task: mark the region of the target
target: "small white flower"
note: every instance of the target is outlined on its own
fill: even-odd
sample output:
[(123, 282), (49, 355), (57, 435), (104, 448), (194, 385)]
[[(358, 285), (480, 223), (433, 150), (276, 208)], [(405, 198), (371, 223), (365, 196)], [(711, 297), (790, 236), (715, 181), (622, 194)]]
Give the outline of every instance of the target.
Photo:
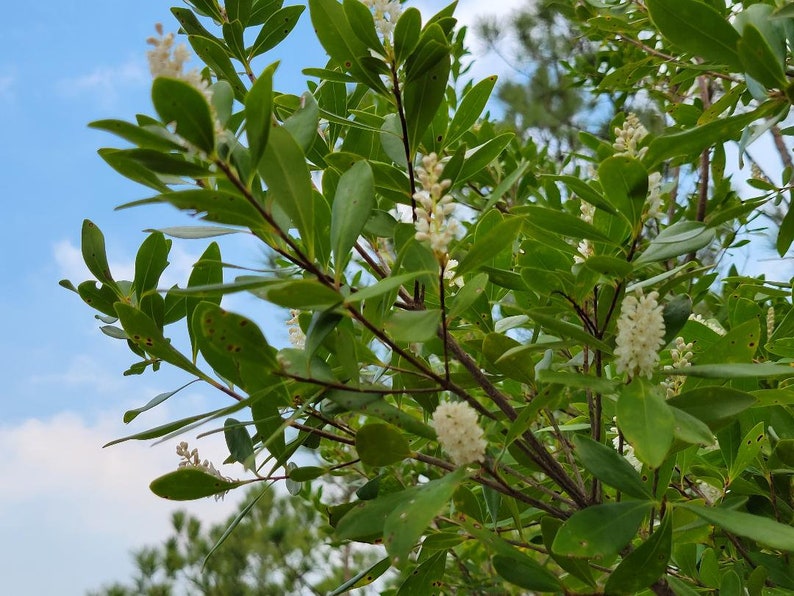
[(456, 276), (456, 268), (459, 263), (454, 259), (449, 259), (445, 267), (443, 277), (450, 285), (454, 285), (460, 288), (464, 287), (465, 283), (462, 277)]
[(665, 329), (663, 318), (663, 307), (657, 302), (658, 293), (654, 291), (644, 297), (640, 291), (639, 296), (629, 295), (624, 297), (618, 322), (615, 354), (616, 358), (615, 363), (617, 373), (626, 372), (629, 378), (639, 375), (651, 378), (654, 369), (659, 360), (659, 350), (662, 346)]
[[(675, 347), (670, 350), (672, 364), (664, 367), (665, 371), (670, 372), (690, 366), (693, 355), (693, 342), (686, 343), (683, 337), (678, 336), (674, 341)], [(680, 375), (672, 375), (660, 384), (665, 390), (667, 399), (678, 395), (687, 377)]]
[(645, 220), (652, 219), (657, 219), (663, 214), (662, 191), (661, 185), (662, 179), (661, 173), (653, 172), (648, 177), (648, 182), (649, 188), (648, 197), (646, 203), (646, 210), (644, 216)]
[(191, 59), (191, 53), (184, 44), (179, 44), (174, 48), (174, 33), (164, 35), (162, 25), (158, 22), (155, 26), (158, 36), (148, 38), (146, 42), (154, 47), (147, 52), (150, 71), (153, 78), (161, 77), (168, 77), (183, 80), (197, 89), (210, 101), (212, 94), (207, 83), (202, 77), (198, 69), (184, 70), (184, 65)]
[(622, 126), (613, 130), (617, 140), (612, 144), (615, 150), (615, 155), (623, 155), (640, 159), (644, 156), (647, 151), (647, 147), (638, 150), (637, 145), (647, 136), (648, 132), (634, 113), (629, 113), (626, 117)]
[(769, 338), (774, 334), (775, 324), (775, 310), (773, 306), (769, 306), (766, 317), (767, 338)]
[(484, 458), (487, 443), (484, 437), (484, 431), (479, 425), (476, 411), (467, 402), (442, 402), (432, 414), (431, 424), (437, 435), (439, 443), (455, 465), (460, 466), (480, 461)]
[(202, 462), (197, 448), (190, 450), (189, 445), (186, 441), (182, 441), (177, 445), (176, 450), (177, 455), (183, 460), (178, 463), (178, 468), (192, 467), (197, 468), (206, 473), (225, 481), (231, 481), (231, 479), (222, 475), (209, 460), (205, 459)]
[(376, 26), (386, 42), (390, 39), (397, 21), (402, 11), (401, 3), (397, 0), (362, 0), (360, 1), (372, 10)]
[[(639, 472), (642, 469), (643, 465), (636, 456), (633, 447), (629, 444), (624, 439), (622, 443), (622, 455), (635, 470)], [(621, 448), (621, 438), (618, 434), (618, 429), (612, 426), (611, 431), (617, 434), (612, 440), (613, 446), (616, 451), (620, 452)]]
[(292, 316), (287, 322), (289, 337), (290, 341), (294, 348), (301, 349), (305, 348), (305, 335), (300, 326), (299, 319), (300, 311), (296, 309), (291, 309), (290, 313)]

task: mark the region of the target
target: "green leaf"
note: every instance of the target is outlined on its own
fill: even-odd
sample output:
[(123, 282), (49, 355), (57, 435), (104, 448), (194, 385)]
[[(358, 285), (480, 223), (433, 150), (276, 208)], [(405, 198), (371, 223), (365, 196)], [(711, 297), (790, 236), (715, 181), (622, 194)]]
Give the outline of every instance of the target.
[(140, 163), (131, 159), (121, 150), (104, 148), (98, 150), (98, 153), (103, 160), (115, 170), (123, 176), (129, 179), (161, 192), (169, 192), (168, 186), (161, 180), (159, 176)]
[(565, 175), (543, 175), (543, 178), (547, 178), (563, 182), (568, 188), (570, 192), (586, 202), (612, 215), (617, 215), (618, 211), (601, 193), (592, 186), (579, 178), (575, 176)]
[(319, 118), (319, 107), (313, 94), (307, 91), (300, 96), (298, 106), (292, 114), (284, 121), (283, 125), (290, 133), (304, 152), (309, 152), (318, 134)]
[(633, 264), (623, 259), (606, 255), (595, 255), (587, 258), (583, 264), (586, 268), (612, 278), (621, 279), (628, 277), (633, 272)]
[(408, 500), (418, 491), (419, 487), (413, 487), (406, 490), (387, 494), (374, 499), (364, 500), (357, 503), (346, 513), (339, 520), (335, 528), (336, 537), (342, 540), (350, 540), (366, 542), (371, 542), (382, 538), (384, 525), (387, 517), (402, 503)]
[(718, 64), (726, 64), (734, 73), (744, 70), (736, 48), (739, 40), (739, 34), (723, 16), (709, 4), (695, 0), (648, 0), (646, 4), (652, 20), (664, 36), (675, 45), (687, 52), (700, 56)]
[(369, 6), (366, 6), (358, 0), (343, 0), (343, 8), (348, 21), (355, 35), (370, 49), (382, 56), (387, 55), (383, 45), (376, 32), (375, 20)]
[(152, 88), (152, 100), (155, 108), (162, 121), (166, 123), (176, 122), (176, 133), (198, 149), (210, 155), (214, 152), (214, 124), (209, 105), (203, 94), (193, 86), (181, 80), (162, 77), (157, 77), (153, 83)]
[(233, 234), (243, 232), (240, 229), (217, 226), (176, 226), (157, 229), (145, 229), (144, 232), (159, 232), (167, 236), (183, 239), (201, 239)]
[(181, 210), (193, 211), (197, 213), (204, 213), (202, 219), (219, 223), (243, 226), (256, 229), (265, 225), (265, 219), (260, 210), (244, 197), (236, 193), (227, 191), (206, 189), (192, 189), (183, 191), (167, 192), (156, 197), (157, 202), (166, 202)]
[(196, 307), (194, 315), (200, 323), (200, 330), (208, 345), (218, 352), (228, 355), (238, 361), (251, 362), (266, 371), (278, 368), (275, 351), (267, 342), (259, 327), (252, 321), (244, 316), (227, 311), (215, 304), (203, 302)]
[(708, 426), (698, 418), (681, 409), (670, 406), (672, 412), (674, 417), (674, 423), (673, 432), (676, 439), (687, 443), (705, 446), (711, 445), (714, 441), (714, 437)]
[(672, 513), (668, 511), (662, 520), (660, 525), (646, 541), (630, 553), (610, 575), (605, 587), (605, 594), (637, 594), (653, 583), (665, 573), (672, 549)]
[(431, 340), (435, 337), (441, 322), (441, 311), (435, 308), (427, 310), (395, 310), (383, 324), (384, 328), (394, 340), (401, 342), (422, 342)]
[(738, 478), (754, 461), (761, 451), (766, 437), (764, 430), (765, 422), (759, 422), (744, 436), (739, 444), (736, 457), (730, 465), (729, 478), (732, 479)]
[(172, 346), (171, 342), (164, 337), (161, 329), (146, 314), (126, 303), (118, 302), (115, 306), (116, 313), (123, 328), (131, 341), (144, 351), (189, 373), (203, 379), (208, 378), (195, 365)]
[(652, 468), (658, 468), (664, 461), (673, 441), (674, 417), (672, 412), (656, 386), (640, 378), (635, 378), (632, 382), (625, 386), (620, 393), (616, 409), (619, 428), (634, 448), (635, 453), (638, 459)]
[(615, 450), (581, 435), (574, 435), (573, 442), (578, 456), (583, 465), (588, 471), (608, 485), (613, 487), (630, 496), (640, 499), (652, 499), (653, 497), (637, 473), (628, 461)]
[(373, 393), (366, 393), (332, 390), (326, 394), (327, 399), (349, 411), (359, 412), (366, 415), (378, 418), (411, 434), (432, 440), (436, 440), (436, 435), (433, 429), (422, 421), (412, 416), (408, 413), (385, 401), (381, 395)]
[(402, 64), (415, 49), (419, 41), (421, 33), (421, 13), (414, 7), (409, 7), (404, 10), (398, 19), (393, 32), (393, 40), (395, 60), (397, 65)]
[[(218, 41), (213, 38), (208, 38), (197, 35), (189, 35), (188, 40), (193, 49), (200, 59), (211, 68), (218, 78), (227, 81), (232, 87), (235, 97), (238, 101), (243, 102), (247, 91), (245, 86), (237, 73), (237, 70), (232, 63), (226, 50)], [(224, 20), (219, 18), (218, 21), (222, 22)]]
[(237, 420), (233, 418), (227, 418), (224, 423), (224, 436), (230, 455), (227, 461), (240, 463), (248, 470), (254, 472), (256, 469), (254, 447), (253, 441), (243, 425)]
[(89, 280), (79, 284), (76, 290), (81, 299), (92, 308), (104, 314), (115, 318), (116, 314), (114, 305), (118, 300), (117, 292), (113, 290), (110, 286), (103, 284), (97, 285), (95, 281)]
[(126, 424), (132, 421), (140, 414), (153, 408), (162, 403), (180, 391), (197, 381), (193, 380), (175, 390), (158, 394), (142, 407), (129, 410), (124, 413), (123, 418), (124, 423)]
[(612, 156), (603, 161), (599, 166), (598, 171), (599, 178), (607, 199), (612, 207), (622, 215), (632, 228), (640, 222), (648, 190), (648, 172), (641, 162), (636, 159), (626, 156)]
[(558, 592), (561, 587), (559, 580), (546, 569), (528, 557), (511, 557), (497, 554), (492, 559), (494, 570), (501, 577), (508, 582), (524, 589), (540, 592)]
[(408, 440), (401, 432), (391, 425), (380, 423), (373, 423), (362, 426), (356, 433), (356, 450), (361, 460), (364, 464), (377, 467), (391, 465), (411, 456), (411, 451)]
[(665, 334), (663, 340), (665, 346), (675, 339), (688, 320), (692, 309), (692, 302), (688, 295), (678, 295), (664, 305), (663, 316)]
[(686, 503), (676, 503), (676, 507), (682, 508), (692, 512), (710, 523), (736, 535), (747, 538), (774, 549), (789, 552), (794, 552), (794, 527), (780, 523), (768, 518), (728, 509), (707, 507)]
[(88, 127), (110, 132), (142, 148), (166, 152), (175, 151), (184, 151), (184, 147), (172, 140), (168, 138), (168, 132), (163, 129), (158, 129), (139, 126), (125, 121), (108, 119), (109, 120), (100, 120), (89, 123)]
[(405, 148), (405, 142), (402, 132), (402, 128), (398, 114), (389, 114), (384, 117), (379, 136), (383, 150), (390, 159), (396, 164), (402, 168), (407, 168)]
[(189, 178), (206, 178), (213, 174), (205, 165), (186, 160), (181, 154), (165, 153), (153, 150), (134, 148), (114, 151), (116, 158), (135, 162), (152, 172), (168, 176), (175, 176)]
[(447, 313), (448, 320), (454, 320), (461, 316), (485, 291), (489, 278), (488, 273), (481, 273), (466, 282), (464, 286), (457, 293), (451, 303)]
[(266, 147), (264, 157), (259, 166), (259, 170), (268, 187), (268, 198), (273, 200), (290, 218), (296, 227), (307, 250), (309, 260), (314, 259), (314, 200), (310, 173), (305, 160), (305, 155), (291, 134), (282, 125), (271, 129), (269, 141)]
[[(706, 386), (685, 392), (667, 401), (668, 405), (681, 410), (705, 423), (713, 430), (722, 426), (755, 403), (755, 398), (751, 394), (726, 387), (716, 386)], [(723, 365), (726, 369), (735, 366), (742, 366), (735, 364)], [(692, 367), (685, 367), (685, 369), (676, 369), (676, 375), (682, 371)], [(724, 378), (720, 374), (718, 378)]]
[(466, 156), (460, 171), (455, 178), (455, 183), (459, 184), (474, 176), (483, 170), (493, 161), (497, 158), (512, 140), (515, 136), (513, 132), (501, 134), (476, 147), (471, 149), (466, 152)]
[(609, 237), (602, 233), (592, 225), (579, 218), (556, 209), (533, 205), (520, 208), (520, 214), (527, 215), (526, 222), (533, 227), (545, 232), (552, 232), (556, 234), (579, 239), (588, 239), (609, 242)]
[(389, 554), (392, 558), (392, 564), (399, 567), (407, 563), (409, 554), (434, 518), (450, 501), (457, 487), (467, 476), (465, 468), (460, 468), (439, 479), (430, 481), (418, 487), (412, 498), (401, 502), (388, 516), (385, 521), (383, 535), (384, 543)]
[(706, 226), (703, 222), (681, 220), (664, 229), (653, 239), (649, 245), (634, 262), (636, 266), (667, 260), (682, 255), (695, 252), (711, 243), (715, 237), (715, 230)]
[(272, 13), (264, 23), (257, 37), (249, 50), (248, 55), (249, 60), (276, 47), (279, 43), (285, 39), (294, 28), (306, 6), (294, 5), (290, 5), (282, 8)]
[(392, 566), (388, 557), (387, 557), (377, 562), (368, 568), (358, 573), (327, 595), (330, 596), (339, 596), (348, 593), (350, 590), (365, 586), (370, 584), (386, 572)]
[(151, 482), (150, 488), (153, 493), (162, 498), (170, 500), (181, 501), (193, 500), (214, 495), (222, 494), (247, 483), (238, 481), (234, 482), (227, 481), (218, 477), (200, 470), (194, 467), (184, 467), (160, 477)]
[(343, 297), (333, 289), (313, 279), (297, 279), (273, 283), (257, 288), (251, 288), (251, 292), (264, 299), (280, 306), (302, 310), (324, 309), (339, 304), (343, 301)]
[(363, 229), (376, 203), (373, 172), (367, 161), (363, 160), (357, 162), (340, 177), (332, 206), (330, 239), (334, 260), (337, 281), (341, 279), (352, 249)]
[(745, 71), (751, 76), (769, 89), (782, 88), (786, 87), (786, 79), (782, 64), (775, 54), (767, 40), (758, 28), (751, 23), (747, 23), (743, 29), (741, 38), (738, 42), (738, 54)]
[[(447, 551), (443, 550), (430, 556), (419, 564), (410, 574), (401, 585), (395, 596), (424, 596), (432, 592), (443, 580), (444, 573), (447, 556)], [(422, 553), (425, 554), (425, 542), (422, 547)]]
[(100, 229), (92, 221), (85, 219), (82, 224), (81, 247), (83, 259), (88, 269), (96, 278), (99, 281), (118, 291), (118, 287), (112, 276), (107, 259), (105, 247), (105, 241), (104, 236)]
[(267, 483), (264, 489), (260, 491), (258, 495), (243, 507), (236, 516), (229, 524), (221, 535), (205, 556), (202, 565), (203, 569), (206, 566), (209, 559), (226, 540), (230, 536), (234, 530), (253, 508), (262, 496), (266, 494), (270, 494), (271, 486)]
[(421, 276), (436, 273), (431, 271), (415, 271), (385, 278), (370, 286), (365, 287), (352, 294), (345, 299), (346, 304), (354, 304), (369, 299), (374, 298), (395, 290), (399, 288)]
[(493, 75), (484, 79), (469, 89), (461, 99), (449, 126), (445, 145), (450, 145), (463, 136), (476, 122), (479, 118), (489, 99), (497, 80), (497, 76)]
[(574, 513), (559, 529), (552, 545), (552, 551), (559, 555), (600, 560), (608, 558), (618, 553), (635, 535), (642, 521), (653, 505), (649, 502), (625, 501), (592, 506)]
[(246, 137), (248, 141), (252, 172), (256, 171), (264, 154), (272, 125), (273, 93), (273, 75), (277, 66), (277, 62), (264, 69), (246, 95), (245, 100), (246, 130)]
[(456, 270), (458, 276), (462, 276), (469, 272), (490, 264), (490, 260), (514, 242), (525, 220), (521, 217), (509, 217), (497, 224), (482, 236), (478, 237), (467, 254), (461, 260)]
[(612, 354), (612, 348), (604, 342), (597, 339), (582, 328), (582, 326), (562, 320), (560, 317), (540, 309), (532, 309), (526, 312), (532, 320), (547, 330), (556, 334), (563, 338), (571, 338), (582, 342), (592, 348), (600, 350), (608, 354)]
[(156, 232), (149, 235), (139, 248), (136, 257), (133, 287), (139, 300), (149, 291), (156, 290), (160, 277), (169, 263), (167, 259), (172, 241), (165, 239), (162, 233)]
[(766, 363), (730, 363), (728, 364), (713, 364), (695, 365), (676, 370), (676, 375), (681, 375), (708, 378), (736, 379), (743, 378), (771, 378), (785, 376), (794, 376), (794, 368), (789, 365)]

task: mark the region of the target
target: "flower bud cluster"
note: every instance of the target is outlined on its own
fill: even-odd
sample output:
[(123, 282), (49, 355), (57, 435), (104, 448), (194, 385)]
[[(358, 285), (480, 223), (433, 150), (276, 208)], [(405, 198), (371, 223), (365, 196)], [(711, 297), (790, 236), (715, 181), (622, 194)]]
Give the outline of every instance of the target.
[(615, 362), (617, 373), (626, 372), (629, 378), (639, 375), (651, 378), (654, 369), (659, 360), (659, 350), (662, 346), (665, 329), (663, 317), (663, 307), (657, 302), (658, 293), (654, 291), (644, 297), (640, 291), (639, 296), (627, 295), (623, 300), (617, 326), (617, 333), (615, 354), (616, 358)]
[(179, 79), (188, 83), (204, 94), (208, 101), (212, 98), (208, 83), (202, 78), (198, 69), (184, 70), (184, 66), (191, 58), (191, 53), (184, 44), (174, 45), (174, 33), (169, 33), (164, 36), (162, 24), (156, 23), (155, 28), (158, 35), (147, 38), (147, 43), (154, 47), (147, 52), (150, 71), (153, 78), (164, 77)]
[(422, 190), (417, 191), (413, 196), (418, 204), (416, 208), (415, 236), (418, 241), (429, 241), (431, 248), (439, 261), (448, 253), (449, 244), (459, 229), (459, 222), (451, 216), (455, 209), (452, 195), (444, 194), (451, 184), (451, 180), (439, 180), (443, 171), (443, 166), (434, 152), (422, 158), (423, 167), (417, 167), (417, 176), (422, 185)]
[(306, 337), (299, 324), (299, 319), (300, 311), (296, 309), (291, 309), (290, 312), (292, 316), (287, 322), (289, 336), (290, 342), (295, 349), (304, 349)]
[(698, 314), (693, 313), (689, 315), (688, 320), (696, 322), (707, 327), (719, 335), (723, 337), (726, 333), (725, 329), (714, 319), (706, 319)]
[(195, 467), (206, 473), (223, 480), (228, 480), (228, 478), (224, 477), (214, 466), (209, 460), (205, 459), (202, 462), (197, 448), (190, 450), (188, 442), (182, 441), (176, 446), (176, 454), (182, 458), (178, 465), (178, 468), (189, 467)]
[(397, 21), (402, 11), (401, 3), (397, 0), (362, 0), (360, 1), (372, 10), (376, 26), (378, 30), (383, 37), (384, 41), (388, 41), (391, 37)]
[(775, 310), (773, 306), (770, 306), (767, 311), (766, 319), (767, 337), (768, 339), (774, 334), (775, 324)]
[[(588, 239), (583, 239), (578, 243), (577, 250), (578, 254), (574, 255), (574, 261), (579, 264), (583, 263), (594, 254), (594, 250), (592, 242)], [(583, 200), (580, 203), (580, 219), (585, 222), (592, 225), (595, 213), (595, 207)]]
[(455, 465), (460, 466), (483, 460), (487, 443), (484, 437), (484, 431), (479, 425), (476, 411), (467, 402), (443, 402), (435, 410), (431, 419), (431, 424), (437, 435), (439, 443)]
[(632, 467), (637, 471), (641, 471), (643, 464), (636, 456), (633, 447), (629, 444), (619, 435), (617, 427), (611, 427), (610, 431), (617, 435), (612, 439), (613, 446), (616, 451), (621, 452), (623, 456)]
[[(672, 361), (672, 365), (665, 365), (664, 370), (668, 372), (672, 372), (679, 369), (691, 366), (693, 343), (691, 342), (687, 343), (684, 338), (679, 336), (674, 341), (675, 347), (670, 350), (670, 353)], [(668, 399), (678, 395), (686, 377), (681, 375), (672, 375), (660, 384), (666, 392), (666, 396)]]
[(633, 113), (629, 113), (626, 117), (622, 127), (617, 127), (613, 130), (616, 137), (613, 147), (615, 150), (615, 155), (624, 155), (630, 157), (641, 159), (647, 151), (647, 147), (638, 150), (638, 144), (647, 136), (648, 131), (642, 124), (637, 116)]

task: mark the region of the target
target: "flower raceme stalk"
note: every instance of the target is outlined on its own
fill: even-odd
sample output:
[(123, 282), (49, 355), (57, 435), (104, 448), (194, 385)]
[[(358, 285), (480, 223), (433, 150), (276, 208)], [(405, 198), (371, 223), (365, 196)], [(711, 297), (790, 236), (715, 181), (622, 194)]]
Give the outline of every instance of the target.
[(478, 421), (476, 412), (467, 402), (443, 402), (435, 410), (430, 423), (436, 432), (439, 443), (455, 465), (460, 466), (480, 461), (484, 458), (487, 443), (484, 437), (484, 432)]
[(212, 94), (207, 83), (202, 77), (198, 69), (184, 70), (184, 66), (191, 58), (191, 53), (184, 44), (174, 45), (174, 33), (164, 35), (162, 25), (158, 22), (155, 26), (157, 37), (153, 36), (146, 40), (153, 48), (147, 52), (150, 71), (153, 78), (164, 77), (179, 79), (188, 83), (204, 94), (209, 103)]
[(659, 351), (663, 344), (665, 329), (663, 317), (663, 307), (657, 302), (658, 292), (652, 292), (645, 297), (640, 291), (638, 296), (627, 295), (623, 300), (617, 326), (618, 330), (616, 339), (615, 364), (617, 373), (626, 372), (630, 379), (638, 375), (651, 378), (655, 367), (659, 361)]

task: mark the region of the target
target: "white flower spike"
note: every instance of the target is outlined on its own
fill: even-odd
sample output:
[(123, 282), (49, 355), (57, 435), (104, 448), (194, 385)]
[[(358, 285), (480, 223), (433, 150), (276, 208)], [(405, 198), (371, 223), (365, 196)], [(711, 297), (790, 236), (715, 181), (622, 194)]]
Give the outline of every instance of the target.
[(645, 296), (640, 293), (638, 297), (631, 295), (624, 297), (617, 325), (618, 331), (616, 341), (617, 347), (615, 351), (616, 361), (616, 369), (618, 373), (626, 372), (630, 379), (638, 375), (651, 378), (655, 367), (659, 361), (659, 351), (662, 346), (665, 329), (663, 318), (663, 307), (657, 302), (658, 293), (654, 291)]
[(467, 402), (442, 402), (434, 412), (431, 421), (431, 425), (435, 430), (440, 444), (455, 465), (461, 466), (483, 460), (487, 443), (484, 437), (484, 431), (479, 425), (476, 411)]

